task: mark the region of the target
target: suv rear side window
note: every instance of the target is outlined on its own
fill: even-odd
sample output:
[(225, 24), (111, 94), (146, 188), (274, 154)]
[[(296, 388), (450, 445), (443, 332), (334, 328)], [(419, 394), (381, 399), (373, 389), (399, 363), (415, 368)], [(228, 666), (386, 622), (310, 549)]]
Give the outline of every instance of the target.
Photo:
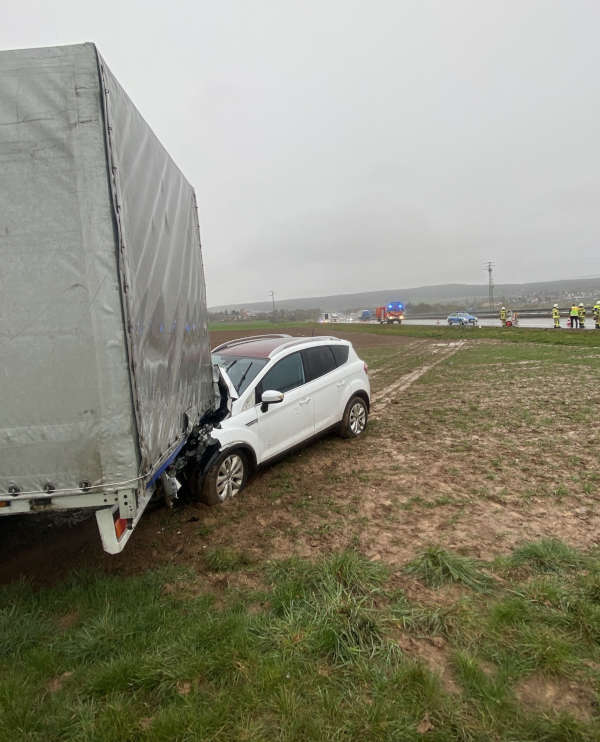
[(285, 357), (279, 361), (270, 369), (257, 386), (257, 402), (263, 391), (270, 390), (275, 390), (284, 393), (304, 384), (305, 380), (302, 359), (299, 351)]
[(336, 366), (340, 366), (347, 362), (349, 355), (349, 346), (345, 345), (335, 345), (331, 347), (336, 362)]
[(318, 347), (309, 348), (302, 351), (306, 372), (306, 382), (311, 381), (324, 375), (335, 369), (338, 365), (332, 351), (332, 346), (316, 346)]

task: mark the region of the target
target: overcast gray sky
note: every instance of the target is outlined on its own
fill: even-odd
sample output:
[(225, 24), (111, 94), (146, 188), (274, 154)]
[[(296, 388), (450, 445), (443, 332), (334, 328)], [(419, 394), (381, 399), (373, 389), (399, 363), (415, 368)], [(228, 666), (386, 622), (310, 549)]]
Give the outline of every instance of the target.
[(271, 288), (282, 298), (452, 282), (484, 283), (483, 262), (495, 259), (497, 282), (544, 280), (600, 274), (600, 45), (598, 41), (600, 2), (593, 0), (209, 0), (153, 1), (3, 0), (0, 47), (11, 48), (95, 41), (109, 66), (194, 186), (198, 196), (209, 304), (267, 299)]

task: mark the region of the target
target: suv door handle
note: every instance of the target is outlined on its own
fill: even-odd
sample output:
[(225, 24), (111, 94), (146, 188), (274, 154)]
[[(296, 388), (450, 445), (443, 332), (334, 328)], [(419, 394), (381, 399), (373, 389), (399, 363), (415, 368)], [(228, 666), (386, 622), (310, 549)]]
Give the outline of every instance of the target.
[(342, 388), (344, 385), (345, 387), (346, 381), (344, 380), (339, 382), (336, 385), (337, 388)]
[(309, 403), (311, 400), (310, 396), (302, 400), (299, 400), (299, 405), (302, 406)]

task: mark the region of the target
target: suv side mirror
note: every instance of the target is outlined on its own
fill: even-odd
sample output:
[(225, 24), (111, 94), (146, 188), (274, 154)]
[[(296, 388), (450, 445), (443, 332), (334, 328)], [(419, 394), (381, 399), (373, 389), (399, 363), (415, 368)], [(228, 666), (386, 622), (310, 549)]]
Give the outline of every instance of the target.
[(262, 393), (261, 400), (261, 412), (267, 412), (269, 404), (274, 404), (281, 403), (284, 399), (284, 394), (281, 392), (273, 390), (267, 390)]

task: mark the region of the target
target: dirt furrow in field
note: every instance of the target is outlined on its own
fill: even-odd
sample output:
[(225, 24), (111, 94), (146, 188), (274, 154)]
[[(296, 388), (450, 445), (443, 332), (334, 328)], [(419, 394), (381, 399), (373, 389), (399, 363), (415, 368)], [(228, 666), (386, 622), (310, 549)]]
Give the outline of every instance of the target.
[(373, 409), (376, 410), (380, 408), (379, 402), (393, 393), (400, 393), (406, 390), (412, 384), (433, 368), (446, 360), (457, 352), (465, 345), (466, 341), (461, 340), (450, 344), (440, 352), (435, 361), (426, 364), (402, 376), (401, 378), (372, 395)]

